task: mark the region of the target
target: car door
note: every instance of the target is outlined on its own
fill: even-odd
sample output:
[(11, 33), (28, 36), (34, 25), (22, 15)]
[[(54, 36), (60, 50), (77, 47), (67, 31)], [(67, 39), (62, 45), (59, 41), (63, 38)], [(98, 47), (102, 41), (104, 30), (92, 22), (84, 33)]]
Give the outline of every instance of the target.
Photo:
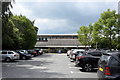
[(2, 60), (6, 60), (5, 59), (7, 56), (7, 51), (3, 51), (2, 53), (1, 51), (2, 59)]
[(8, 55), (11, 59), (16, 58), (16, 56), (14, 56), (14, 52), (10, 51), (9, 50)]
[(112, 56), (112, 58), (110, 62), (109, 61), (109, 65), (111, 69), (111, 73), (114, 77), (118, 77), (119, 76), (120, 78), (120, 57), (116, 57)]
[(98, 51), (94, 52), (91, 53), (93, 58), (92, 59), (94, 60), (92, 60), (94, 64), (95, 67), (97, 67), (98, 62), (102, 54), (100, 53), (102, 52), (96, 52)]
[(2, 51), (0, 51), (0, 62), (2, 59)]

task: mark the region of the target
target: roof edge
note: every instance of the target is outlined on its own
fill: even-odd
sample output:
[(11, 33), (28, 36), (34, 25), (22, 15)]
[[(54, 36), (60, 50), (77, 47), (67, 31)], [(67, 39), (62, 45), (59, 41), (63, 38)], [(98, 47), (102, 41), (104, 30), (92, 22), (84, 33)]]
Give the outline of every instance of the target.
[(38, 36), (41, 35), (79, 35), (77, 34), (37, 34)]

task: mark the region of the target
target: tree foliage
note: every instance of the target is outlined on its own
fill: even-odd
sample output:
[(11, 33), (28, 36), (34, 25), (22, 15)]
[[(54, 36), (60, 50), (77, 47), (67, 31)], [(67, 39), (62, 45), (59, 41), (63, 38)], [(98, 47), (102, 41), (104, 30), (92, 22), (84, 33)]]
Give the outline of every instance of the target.
[[(18, 16), (14, 16), (10, 17), (8, 23), (9, 21), (8, 28), (4, 30), (5, 32), (6, 34), (7, 32), (8, 37), (5, 37), (3, 42), (4, 42), (3, 46), (3, 50), (4, 48), (7, 49), (28, 49), (33, 48), (36, 42), (37, 34), (37, 27), (34, 26), (33, 22), (29, 20), (29, 19), (24, 16), (20, 16), (22, 15)], [(9, 43), (10, 45), (7, 44)]]
[(27, 18), (26, 17), (21, 15), (19, 16), (15, 15), (15, 17), (10, 10), (10, 8), (12, 8), (11, 2), (2, 2), (2, 11), (0, 16), (2, 16), (2, 47), (3, 49), (7, 49), (11, 50), (12, 48), (12, 50), (17, 49), (28, 49), (33, 48), (36, 42), (38, 28), (34, 26), (34, 22), (36, 21), (32, 21)]
[(85, 36), (87, 35), (85, 34), (84, 34), (81, 32), (86, 30), (86, 28), (88, 28), (86, 32), (87, 34), (88, 37), (89, 35), (90, 39), (89, 38), (85, 38), (88, 40), (85, 41), (79, 40), (81, 44), (88, 45), (89, 45), (88, 41), (92, 40), (91, 41), (90, 44), (92, 45), (93, 45), (94, 48), (97, 42), (98, 47), (101, 48), (106, 48), (113, 49), (111, 48), (116, 49), (120, 49), (120, 42), (119, 37), (115, 37), (117, 36), (115, 35), (119, 33), (118, 29), (119, 31), (120, 27), (118, 20), (118, 13), (117, 15), (115, 10), (110, 11), (112, 10), (108, 9), (108, 10), (103, 12), (102, 14), (101, 12), (100, 19), (99, 17), (98, 21), (93, 24), (89, 23), (91, 24), (85, 28), (82, 28), (82, 31), (81, 28), (82, 27), (84, 26), (81, 26), (78, 34), (79, 39), (83, 38), (79, 35)]
[[(89, 36), (91, 36), (90, 32), (92, 32), (89, 30), (91, 29), (86, 26), (81, 26), (79, 31), (78, 32), (78, 36), (79, 36), (78, 40), (80, 41), (82, 45), (85, 45), (85, 47), (91, 43), (91, 37)], [(90, 27), (92, 27), (91, 25)]]
[[(7, 25), (11, 23), (8, 22), (8, 20), (10, 17), (11, 15), (12, 17), (12, 11), (11, 13), (10, 8), (12, 8), (12, 6), (11, 2), (2, 2), (0, 1), (1, 6), (2, 5), (1, 11), (0, 14), (1, 12), (0, 16), (2, 19), (2, 38), (3, 44), (5, 44), (10, 41), (12, 42), (6, 45), (10, 46), (13, 41), (12, 41), (11, 37), (9, 37), (10, 32), (11, 28)], [(10, 0), (12, 1), (14, 0)], [(4, 42), (4, 40), (5, 40), (5, 41)]]

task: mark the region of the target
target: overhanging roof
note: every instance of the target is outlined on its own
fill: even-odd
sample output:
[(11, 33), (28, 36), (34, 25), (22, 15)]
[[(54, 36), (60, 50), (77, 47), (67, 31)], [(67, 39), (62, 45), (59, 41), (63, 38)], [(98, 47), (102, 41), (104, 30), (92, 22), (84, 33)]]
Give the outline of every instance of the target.
[[(46, 42), (38, 41), (35, 46), (36, 47), (85, 47), (84, 45), (80, 45), (79, 41), (77, 40), (79, 39), (50, 39)], [(89, 46), (85, 46), (87, 47), (89, 47)]]
[(77, 36), (79, 34), (38, 34), (38, 36)]

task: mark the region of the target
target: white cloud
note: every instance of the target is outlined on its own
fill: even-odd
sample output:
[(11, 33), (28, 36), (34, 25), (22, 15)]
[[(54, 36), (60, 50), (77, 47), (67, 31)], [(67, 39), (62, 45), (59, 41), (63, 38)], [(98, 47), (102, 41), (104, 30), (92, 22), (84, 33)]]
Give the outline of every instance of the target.
[[(25, 0), (23, 1), (19, 0), (15, 0), (16, 2), (17, 3), (13, 4), (13, 8), (12, 12), (19, 15), (20, 14), (24, 15), (31, 20), (35, 20), (35, 27), (36, 25), (39, 29), (39, 32), (37, 33), (57, 33), (55, 32), (62, 33), (75, 33), (75, 31), (79, 30), (79, 25), (76, 26), (76, 24), (80, 24), (86, 25), (87, 22), (88, 24), (91, 19), (89, 21), (86, 17), (87, 14), (90, 19), (92, 15), (92, 17), (97, 17), (94, 15), (100, 15), (97, 13), (101, 13), (101, 11), (108, 9), (107, 5), (111, 8), (109, 9), (113, 9), (117, 10), (117, 4), (118, 0), (87, 0), (56, 0)], [(60, 2), (87, 2), (81, 5), (79, 4), (81, 3), (73, 3), (76, 5), (71, 6), (68, 3), (65, 7), (63, 3), (63, 6), (60, 5), (58, 6), (51, 4), (52, 5), (48, 5), (49, 3), (46, 5), (37, 2), (57, 2), (55, 1)], [(98, 6), (99, 3), (97, 4), (93, 2), (101, 2), (105, 3), (104, 5), (100, 5)], [(113, 3), (113, 4), (108, 5), (109, 3), (107, 2), (115, 2), (116, 4)], [(26, 2), (35, 2), (32, 4), (30, 3), (30, 4)], [(82, 22), (81, 19), (78, 19), (78, 18), (82, 18)], [(72, 23), (73, 21), (77, 23)], [(48, 13), (48, 14), (45, 13), (49, 12)], [(46, 10), (48, 9), (49, 11)], [(73, 13), (72, 11), (73, 9)], [(84, 15), (84, 19), (83, 17)], [(66, 8), (67, 7), (69, 8)]]
[(35, 24), (36, 25), (40, 25), (36, 27), (40, 28), (39, 29), (38, 34), (42, 34), (40, 33), (44, 34), (42, 33), (46, 34), (50, 34), (53, 33), (51, 34), (57, 33), (55, 34), (60, 33), (68, 33), (68, 34), (72, 33), (76, 33), (79, 28), (75, 28), (69, 24), (68, 25), (68, 21), (65, 19), (38, 19), (40, 18), (36, 19)]
[(53, 30), (51, 29), (58, 28), (61, 24), (61, 27), (66, 26), (67, 26), (67, 20), (63, 19), (43, 19), (37, 18), (35, 21), (35, 26), (39, 27), (40, 31), (43, 30)]
[(22, 2), (118, 2), (120, 0), (17, 0), (15, 1)]
[(32, 18), (31, 14), (32, 16), (32, 10), (31, 9), (27, 9), (26, 6), (23, 6), (22, 3), (17, 2), (14, 4), (13, 2), (13, 8), (10, 10), (14, 13), (12, 14), (18, 15), (23, 14), (21, 15), (26, 16), (31, 19)]

